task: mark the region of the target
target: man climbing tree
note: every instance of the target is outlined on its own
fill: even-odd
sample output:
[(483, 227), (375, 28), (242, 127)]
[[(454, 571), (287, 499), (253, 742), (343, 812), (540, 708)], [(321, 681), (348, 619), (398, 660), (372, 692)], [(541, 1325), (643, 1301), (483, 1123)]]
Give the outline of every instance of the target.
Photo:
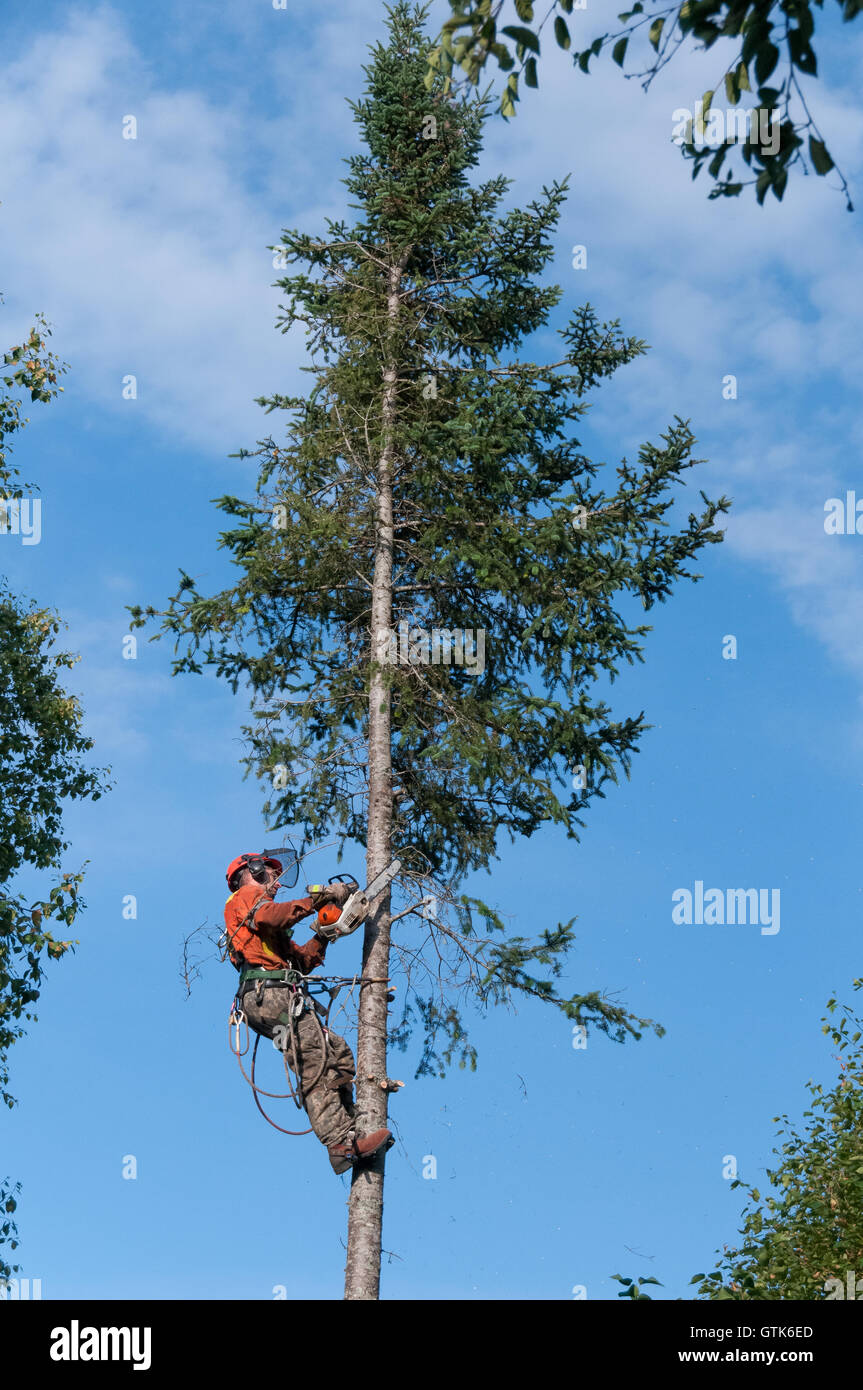
[[(501, 176), (473, 185), (487, 105), (445, 97), (442, 82), (425, 87), (429, 46), (423, 11), (400, 2), (389, 13), (389, 42), (374, 49), (363, 100), (352, 106), (365, 148), (350, 159), (346, 183), (357, 221), (329, 223), (325, 236), (285, 231), (279, 252), (307, 269), (279, 281), (288, 301), (279, 325), (307, 327), (313, 385), (307, 397), (262, 397), (261, 405), (287, 415), (286, 438), (262, 440), (257, 500), (223, 497), (218, 505), (238, 522), (223, 538), (241, 571), (234, 588), (206, 598), (186, 574), (161, 623), (177, 640), (176, 673), (214, 666), (235, 688), (248, 684), (254, 713), (247, 764), (274, 787), (264, 813), (277, 825), (301, 825), (306, 843), (325, 834), (366, 845), (369, 882), (397, 856), (403, 866), (393, 891), (380, 894), (365, 925), (358, 1021), (357, 1117), (363, 1133), (387, 1127), (387, 1042), (404, 1047), (415, 1024), (422, 1030), (418, 1075), (476, 1061), (460, 1000), (486, 1006), (522, 993), (620, 1041), (652, 1025), (597, 992), (560, 994), (555, 984), (573, 937), (573, 922), (542, 925), (536, 941), (512, 934), (495, 906), (459, 891), (469, 872), (489, 865), (502, 843), (555, 824), (576, 840), (583, 810), (629, 764), (645, 726), (642, 714), (617, 720), (589, 686), (640, 658), (645, 626), (632, 626), (614, 605), (619, 594), (649, 607), (665, 599), (701, 547), (722, 538), (713, 523), (729, 504), (722, 498), (670, 528), (666, 516), (691, 459), (693, 436), (680, 418), (631, 465), (624, 459), (607, 494), (573, 434), (589, 389), (646, 349), (584, 306), (560, 330), (562, 358), (547, 366), (517, 358), (518, 344), (547, 323), (562, 290), (543, 281), (566, 189), (554, 183), (524, 209), (500, 210), (509, 182)], [(383, 1150), (352, 1177), (345, 1297), (374, 1300), (379, 1290), (385, 1154)], [(406, 985), (402, 1018), (388, 1032), (387, 991), (396, 974)], [(135, 608), (133, 620), (144, 624), (157, 610)]]
[(338, 1175), (373, 1156), (392, 1139), (386, 1127), (358, 1137), (354, 1133), (353, 1082), (356, 1068), (350, 1047), (319, 1018), (316, 1003), (304, 979), (309, 973), (323, 963), (329, 939), (325, 927), (301, 947), (291, 940), (294, 926), (314, 911), (332, 906), (334, 925), (353, 892), (345, 883), (313, 886), (307, 897), (280, 904), (273, 902), (282, 875), (281, 861), (258, 854), (241, 854), (229, 864), (226, 876), (231, 895), (225, 906), (226, 947), (230, 960), (241, 973), (235, 1005), (237, 1021), (244, 1018), (256, 1033), (275, 1040), (298, 1077), (299, 1095), (317, 1137), (327, 1147), (332, 1168)]

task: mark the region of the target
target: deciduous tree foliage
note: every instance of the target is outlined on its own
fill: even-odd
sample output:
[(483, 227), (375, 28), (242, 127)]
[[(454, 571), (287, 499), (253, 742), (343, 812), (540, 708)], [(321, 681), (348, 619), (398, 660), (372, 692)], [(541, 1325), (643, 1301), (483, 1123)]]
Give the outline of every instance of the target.
[[(835, 998), (827, 1002), (828, 1015), (822, 1019), (822, 1030), (837, 1049), (838, 1075), (829, 1090), (810, 1080), (805, 1086), (812, 1099), (799, 1124), (793, 1124), (786, 1113), (773, 1118), (776, 1126), (775, 1166), (766, 1169), (766, 1192), (740, 1178), (732, 1181), (729, 1188), (742, 1188), (750, 1198), (742, 1213), (738, 1243), (724, 1248), (713, 1272), (694, 1275), (695, 1299), (826, 1301), (861, 1297), (855, 1282), (863, 1276), (863, 1049), (863, 1020), (847, 1005), (838, 1006)], [(618, 1297), (650, 1300), (643, 1288), (660, 1280), (613, 1276), (623, 1287)], [(852, 982), (855, 991), (863, 987), (863, 978)]]
[[(823, 11), (823, 0), (676, 0), (636, 0), (632, 8), (617, 15), (618, 27), (592, 39), (588, 48), (578, 48), (587, 27), (596, 28), (580, 0), (553, 0), (539, 7), (531, 0), (450, 0), (452, 13), (430, 55), (430, 84), (440, 72), (451, 82), (464, 74), (463, 81), (477, 86), (491, 58), (507, 75), (500, 94), (500, 110), (505, 117), (515, 116), (521, 87), (538, 87), (541, 44), (551, 42), (572, 53), (574, 68), (587, 75), (591, 59), (610, 51), (613, 61), (622, 68), (636, 55), (634, 68), (625, 74), (640, 79), (644, 90), (684, 46), (707, 51), (717, 44), (726, 68), (718, 67), (714, 85), (703, 96), (705, 118), (714, 99), (737, 106), (743, 92), (752, 94), (756, 110), (779, 113), (779, 149), (768, 153), (756, 138), (737, 145), (727, 141), (706, 149), (703, 139), (686, 137), (680, 147), (685, 158), (692, 161), (694, 179), (706, 163), (713, 186), (708, 197), (737, 196), (745, 186), (752, 186), (760, 205), (770, 190), (781, 201), (792, 166), (824, 176), (836, 167), (800, 87), (800, 76), (818, 76), (815, 48), (815, 7)], [(845, 23), (860, 14), (862, 0), (836, 0)], [(835, 169), (849, 210), (853, 210), (845, 177)], [(735, 149), (746, 168), (732, 172)]]
[[(62, 810), (65, 799), (98, 799), (105, 787), (103, 773), (85, 767), (84, 757), (94, 745), (82, 732), (82, 713), (78, 700), (64, 691), (60, 675), (79, 659), (54, 647), (62, 624), (56, 614), (12, 593), (6, 577), (0, 577), (0, 948), (0, 1099), (11, 1108), (15, 1102), (9, 1088), (8, 1048), (26, 1032), (25, 1024), (34, 1021), (47, 959), (57, 959), (74, 947), (72, 941), (54, 936), (49, 924), (71, 928), (82, 905), (79, 893), (83, 873), (63, 871), (62, 858), (68, 846), (62, 835)], [(62, 388), (55, 384), (63, 369), (45, 346), (49, 328), (40, 317), (25, 342), (6, 352), (0, 394), (0, 498), (9, 499), (24, 495), (19, 473), (9, 458), (10, 442), (29, 421), (21, 414), (21, 394), (29, 392), (31, 401), (49, 402)], [(20, 1184), (0, 1183), (0, 1246), (17, 1247), (14, 1213)], [(15, 888), (18, 876), (25, 873), (35, 886), (32, 871), (43, 871), (56, 880), (43, 897)], [(10, 1276), (13, 1268), (0, 1257), (0, 1278)]]
[[(773, 1117), (777, 1128), (776, 1163), (766, 1171), (768, 1185), (764, 1195), (755, 1185), (737, 1179), (730, 1184), (748, 1193), (737, 1245), (724, 1251), (713, 1273), (695, 1275), (696, 1297), (747, 1300), (825, 1300), (847, 1297), (847, 1272), (863, 1277), (863, 1049), (863, 1020), (847, 1005), (838, 1006), (836, 998), (829, 1000), (821, 1028), (837, 1050), (839, 1069), (835, 1084), (827, 1090), (813, 1081), (806, 1082), (811, 1101), (798, 1126), (785, 1114)], [(854, 989), (861, 989), (863, 980), (855, 980)]]
[[(346, 183), (356, 217), (327, 223), (325, 234), (285, 231), (280, 244), (286, 265), (303, 267), (278, 282), (286, 297), (280, 328), (304, 327), (309, 347), (309, 392), (260, 398), (262, 407), (285, 416), (283, 434), (260, 441), (258, 491), (253, 501), (223, 496), (218, 504), (235, 524), (221, 536), (239, 571), (232, 587), (207, 597), (186, 573), (167, 610), (132, 609), (137, 625), (157, 616), (176, 639), (175, 672), (215, 671), (252, 698), (247, 767), (272, 784), (264, 810), (273, 824), (299, 826), (307, 843), (332, 837), (365, 845), (370, 879), (396, 854), (404, 864), (393, 902), (384, 897), (365, 929), (363, 969), (369, 979), (404, 977), (402, 1017), (388, 1028), (385, 984), (362, 988), (358, 1025), (359, 1131), (387, 1123), (387, 1042), (402, 1047), (419, 1024), (418, 1074), (476, 1062), (464, 1011), (526, 995), (621, 1040), (654, 1025), (593, 989), (578, 993), (557, 988), (574, 923), (546, 922), (534, 902), (529, 911), (531, 937), (514, 934), (507, 910), (460, 891), (466, 876), (542, 828), (556, 825), (576, 840), (586, 806), (629, 765), (645, 726), (642, 712), (615, 717), (595, 686), (641, 658), (646, 627), (628, 618), (665, 600), (703, 546), (722, 539), (715, 524), (725, 498), (671, 522), (668, 514), (694, 461), (692, 432), (681, 418), (616, 469), (607, 491), (575, 435), (590, 390), (646, 348), (584, 305), (560, 329), (560, 360), (546, 364), (518, 356), (523, 340), (544, 327), (563, 292), (545, 280), (566, 187), (556, 183), (525, 206), (505, 211), (506, 178), (472, 182), (488, 103), (446, 97), (443, 78), (425, 86), (429, 47), (420, 12), (400, 3), (391, 11), (389, 42), (374, 49), (363, 99), (353, 106), (364, 149), (350, 158)], [(384, 1157), (353, 1177), (346, 1296), (372, 1299), (378, 1294)], [(485, 669), (426, 662), (422, 635), (433, 630), (485, 632)], [(390, 663), (390, 635), (406, 622), (414, 659)], [(575, 766), (584, 767), (586, 786), (573, 790)]]

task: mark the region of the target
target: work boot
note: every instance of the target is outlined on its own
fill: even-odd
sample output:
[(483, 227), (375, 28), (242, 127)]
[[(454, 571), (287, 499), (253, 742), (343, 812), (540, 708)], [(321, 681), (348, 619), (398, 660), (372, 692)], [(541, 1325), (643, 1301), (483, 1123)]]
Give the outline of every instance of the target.
[(389, 1145), (392, 1140), (391, 1132), (386, 1128), (381, 1128), (355, 1141), (355, 1148), (358, 1159), (362, 1160), (372, 1157), (382, 1148)]
[(349, 1135), (343, 1143), (328, 1148), (331, 1165), (336, 1173), (343, 1173), (354, 1164), (374, 1156), (383, 1147), (392, 1140), (391, 1132), (384, 1127), (351, 1142)]
[(353, 1161), (348, 1153), (346, 1145), (337, 1145), (329, 1148), (328, 1152), (332, 1169), (338, 1175), (345, 1173), (352, 1167)]

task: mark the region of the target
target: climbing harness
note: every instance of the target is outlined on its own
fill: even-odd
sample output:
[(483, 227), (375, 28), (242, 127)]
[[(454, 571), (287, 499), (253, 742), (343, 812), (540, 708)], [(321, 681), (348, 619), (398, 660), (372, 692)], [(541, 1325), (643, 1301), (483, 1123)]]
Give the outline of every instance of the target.
[[(283, 1128), (270, 1118), (261, 1104), (259, 1096), (277, 1099), (292, 1099), (299, 1110), (305, 1108), (304, 1099), (321, 1081), (329, 1061), (329, 1016), (336, 998), (344, 987), (389, 982), (389, 977), (375, 978), (304, 975), (296, 969), (269, 970), (246, 967), (242, 971), (237, 992), (232, 1002), (229, 1021), (229, 1047), (236, 1057), (243, 1077), (251, 1087), (257, 1108), (268, 1123), (282, 1133), (297, 1137), (312, 1132), (310, 1128), (298, 1131)], [(258, 1086), (255, 1079), (257, 1048), (263, 1034), (257, 1033), (252, 1052), (249, 1076), (241, 1059), (249, 1052), (249, 1024), (241, 1003), (249, 987), (253, 988), (259, 1005), (263, 999), (263, 989), (277, 985), (288, 988), (291, 996), (288, 1007), (279, 1015), (278, 1021), (288, 1038), (280, 1048), (289, 1090), (285, 1093), (271, 1093)], [(298, 1075), (295, 1087), (288, 1061), (288, 1050), (296, 1063), (299, 1055), (295, 1023), (305, 1012), (309, 1012), (317, 1025), (322, 1046), (322, 1062), (314, 1078), (304, 1085)], [(326, 1006), (314, 996), (315, 992), (327, 994), (330, 1000)], [(241, 1029), (245, 1025), (245, 1046), (240, 1047)]]

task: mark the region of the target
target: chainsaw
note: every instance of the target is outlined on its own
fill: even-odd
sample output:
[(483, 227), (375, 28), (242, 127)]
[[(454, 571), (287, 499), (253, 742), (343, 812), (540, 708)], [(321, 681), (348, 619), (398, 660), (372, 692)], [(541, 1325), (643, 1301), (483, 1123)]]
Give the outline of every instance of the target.
[[(317, 927), (318, 934), (330, 941), (349, 935), (363, 923), (369, 914), (374, 899), (387, 888), (400, 871), (402, 861), (395, 859), (382, 872), (377, 875), (365, 889), (360, 889), (356, 879), (351, 879), (351, 884), (355, 889), (340, 908), (337, 904), (326, 904), (318, 910)], [(323, 892), (325, 885), (308, 885), (309, 896)], [(343, 881), (346, 876), (336, 875), (328, 882)]]

